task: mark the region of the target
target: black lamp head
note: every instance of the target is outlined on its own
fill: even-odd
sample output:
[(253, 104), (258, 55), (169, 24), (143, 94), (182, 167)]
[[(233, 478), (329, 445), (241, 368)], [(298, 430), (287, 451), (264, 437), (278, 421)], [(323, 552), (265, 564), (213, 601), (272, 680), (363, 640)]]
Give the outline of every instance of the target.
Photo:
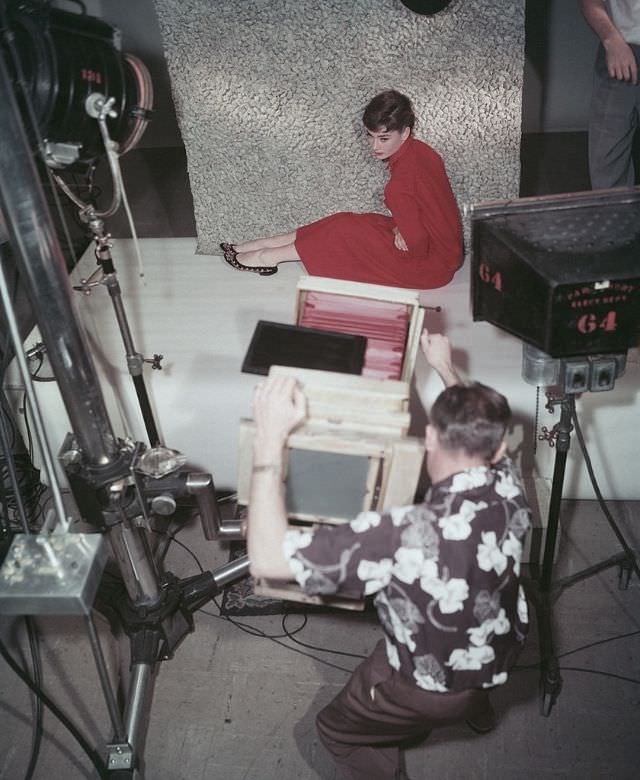
[(451, 2), (451, 0), (402, 0), (403, 4), (412, 11), (418, 14), (427, 16), (436, 14), (446, 8)]

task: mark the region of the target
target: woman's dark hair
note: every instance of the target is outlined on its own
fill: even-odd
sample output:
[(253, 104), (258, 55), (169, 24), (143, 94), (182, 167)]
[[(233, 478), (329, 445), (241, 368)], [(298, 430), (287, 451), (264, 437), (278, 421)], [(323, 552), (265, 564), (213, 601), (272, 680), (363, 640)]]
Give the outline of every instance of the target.
[(500, 446), (505, 435), (511, 412), (507, 399), (492, 388), (476, 382), (466, 386), (458, 385), (447, 388), (440, 394), (431, 408), (430, 423), (436, 428), (441, 446), (451, 450), (463, 450), (470, 455), (480, 455), (488, 460), (492, 458)]
[(413, 130), (416, 120), (411, 100), (401, 93), (395, 90), (387, 90), (375, 96), (366, 106), (363, 116), (363, 122), (366, 128), (371, 131), (402, 131), (405, 127)]

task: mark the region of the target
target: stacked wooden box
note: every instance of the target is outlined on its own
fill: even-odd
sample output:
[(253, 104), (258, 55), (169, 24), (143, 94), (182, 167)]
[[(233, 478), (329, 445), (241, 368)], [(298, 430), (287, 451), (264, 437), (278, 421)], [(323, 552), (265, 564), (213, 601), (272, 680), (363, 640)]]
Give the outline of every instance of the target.
[[(365, 510), (383, 510), (412, 503), (424, 457), (423, 441), (407, 435), (410, 421), (408, 409), (410, 388), (424, 315), (415, 291), (306, 276), (298, 282), (295, 321), (297, 325), (365, 335), (368, 339), (362, 376), (273, 365), (270, 374), (295, 376), (303, 388), (307, 401), (307, 420), (288, 437), (284, 466), (285, 502), (290, 526), (346, 523)], [(255, 593), (297, 601), (362, 609), (362, 602), (308, 596), (294, 583), (258, 580)], [(248, 505), (253, 453), (254, 423), (243, 419), (240, 428), (238, 479), (238, 505)]]

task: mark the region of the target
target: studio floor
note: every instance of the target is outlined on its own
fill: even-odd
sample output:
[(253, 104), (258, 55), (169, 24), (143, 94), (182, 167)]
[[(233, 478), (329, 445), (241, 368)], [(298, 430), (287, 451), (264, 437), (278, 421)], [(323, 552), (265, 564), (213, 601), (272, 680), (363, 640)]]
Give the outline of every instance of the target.
[[(156, 780), (338, 780), (333, 764), (314, 734), (314, 716), (340, 689), (359, 658), (372, 650), (380, 634), (373, 615), (326, 611), (321, 613), (279, 615), (225, 619), (214, 602), (196, 614), (196, 630), (183, 641), (172, 660), (162, 663), (157, 676), (144, 756), (144, 778)], [(407, 770), (411, 780), (507, 780), (561, 778), (568, 780), (630, 780), (638, 776), (640, 719), (640, 582), (634, 574), (627, 590), (618, 589), (618, 571), (612, 567), (563, 591), (554, 604), (555, 641), (563, 679), (562, 692), (547, 718), (541, 715), (538, 661), (540, 657), (535, 617), (525, 650), (508, 685), (495, 691), (494, 702), (500, 721), (495, 731), (481, 738), (462, 725), (441, 730), (407, 753)], [(173, 275), (158, 292), (166, 321), (159, 337), (170, 331), (168, 293), (187, 309), (210, 312), (211, 322), (194, 334), (184, 323), (182, 336), (192, 350), (176, 349), (157, 382), (176, 383), (180, 363), (195, 367), (194, 380), (219, 389), (220, 396), (206, 400), (217, 412), (205, 415), (206, 435), (217, 441), (216, 454), (233, 466), (228, 446), (220, 448), (220, 423), (237, 426), (237, 405), (249, 407), (251, 385), (224, 377), (238, 377), (242, 351), (252, 329), (245, 312), (291, 312), (297, 272), (288, 268), (276, 277), (275, 295), (258, 295), (258, 280), (225, 268), (219, 259), (194, 258), (188, 268), (171, 255)], [(102, 756), (110, 735), (109, 721), (84, 624), (80, 618), (37, 618), (43, 662), (43, 688), (74, 721)], [(563, 502), (561, 517), (562, 534), (554, 578), (572, 574), (615, 554), (621, 550), (596, 501), (582, 498)], [(0, 779), (23, 779), (32, 747), (32, 701), (26, 687), (0, 658)], [(42, 747), (33, 780), (61, 777), (80, 780), (97, 776), (86, 757), (60, 722), (46, 712)], [(197, 524), (183, 528), (169, 548), (166, 567), (181, 577), (197, 573), (199, 563), (208, 570), (227, 563), (229, 552), (224, 544), (205, 541)], [(640, 549), (640, 501), (610, 501), (611, 510), (631, 548)], [(23, 621), (0, 616), (0, 636), (20, 662), (30, 669)], [(128, 648), (110, 635), (104, 622), (96, 618), (112, 677), (127, 664)], [(193, 404), (184, 404), (181, 411), (168, 393), (165, 427), (192, 424)], [(107, 377), (114, 377), (107, 356), (122, 357), (121, 352), (107, 350), (104, 329), (99, 347), (93, 343)], [(179, 279), (194, 275), (203, 295), (188, 297)], [(461, 327), (462, 306), (449, 306), (449, 327)], [(202, 378), (211, 349), (218, 352), (211, 380)], [(148, 320), (144, 308), (134, 310), (134, 329)], [(514, 355), (502, 348), (496, 361), (511, 364)], [(623, 412), (633, 417), (634, 402), (626, 399)], [(205, 263), (218, 263), (212, 283)], [(136, 266), (123, 264), (125, 283)], [(213, 304), (202, 280), (217, 293)], [(468, 286), (455, 293), (467, 300)], [(496, 378), (499, 367), (483, 369)]]
[[(372, 615), (332, 612), (288, 615), (283, 628), (283, 615), (223, 619), (213, 602), (196, 615), (196, 632), (186, 638), (173, 659), (162, 664), (157, 677), (145, 753), (145, 777), (150, 780), (329, 780), (339, 778), (314, 732), (314, 715), (342, 686), (358, 658), (372, 650), (380, 633)], [(638, 776), (640, 712), (640, 581), (634, 576), (628, 589), (619, 591), (617, 569), (609, 569), (568, 588), (554, 604), (555, 641), (564, 685), (548, 718), (540, 714), (537, 630), (534, 623), (519, 665), (508, 684), (493, 694), (500, 725), (491, 734), (479, 737), (462, 724), (432, 733), (423, 744), (406, 752), (407, 769), (412, 780), (510, 780), (554, 778), (569, 780), (630, 780)], [(79, 617), (38, 619), (45, 689), (101, 751), (109, 737), (108, 720), (83, 622)], [(562, 512), (562, 534), (556, 576), (570, 574), (618, 552), (618, 545), (595, 501), (565, 501)], [(1, 728), (0, 733), (0, 777), (6, 780), (22, 779), (28, 762), (32, 736), (32, 705), (24, 684), (0, 661)], [(56, 777), (89, 778), (96, 776), (83, 753), (59, 722), (46, 713), (44, 738), (34, 780)], [(204, 541), (197, 525), (186, 525), (168, 551), (167, 567), (181, 576), (198, 572), (193, 552), (205, 568), (226, 563), (228, 552), (220, 543)], [(639, 502), (612, 502), (611, 509), (632, 546), (639, 547)], [(113, 673), (127, 656), (98, 619), (105, 654)], [(16, 641), (25, 648), (22, 622), (5, 617), (0, 620), (0, 633), (15, 651)]]

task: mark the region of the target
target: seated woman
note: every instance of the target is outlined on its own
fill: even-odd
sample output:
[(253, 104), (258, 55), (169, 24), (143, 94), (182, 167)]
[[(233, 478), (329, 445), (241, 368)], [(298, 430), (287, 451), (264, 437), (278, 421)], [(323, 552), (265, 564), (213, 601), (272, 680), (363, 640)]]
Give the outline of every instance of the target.
[(238, 270), (251, 271), (264, 275), (276, 274), (278, 262), (300, 260), (310, 275), (418, 289), (438, 288), (448, 283), (463, 261), (463, 243), (460, 216), (442, 159), (430, 146), (412, 136), (415, 116), (410, 99), (395, 90), (388, 90), (374, 97), (366, 107), (363, 118), (373, 156), (387, 163), (390, 175), (384, 191), (385, 203), (391, 214), (341, 212), (301, 227), (291, 233), (234, 244), (221, 244), (226, 261)]

